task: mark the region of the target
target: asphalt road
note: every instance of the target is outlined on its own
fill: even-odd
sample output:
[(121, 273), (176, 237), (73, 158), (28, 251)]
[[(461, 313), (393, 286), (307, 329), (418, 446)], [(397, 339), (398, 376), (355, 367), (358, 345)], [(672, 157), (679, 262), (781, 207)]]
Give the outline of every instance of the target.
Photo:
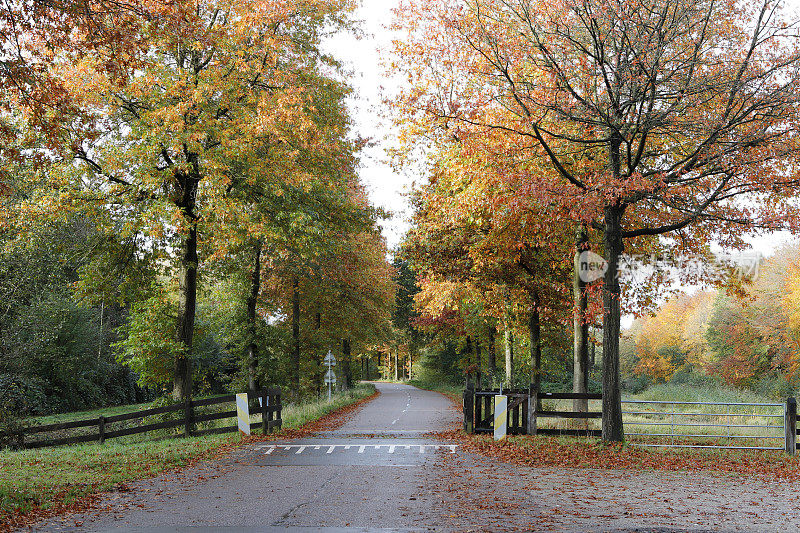
[(429, 433), (442, 430), (457, 421), (457, 415), (446, 398), (438, 394), (399, 384), (377, 384), (381, 394), (366, 405), (338, 430), (320, 432), (312, 438), (295, 441), (261, 443), (243, 447), (224, 460), (205, 464), (151, 480), (131, 484), (128, 492), (107, 494), (96, 511), (64, 517), (39, 524), (35, 531), (147, 531), (151, 532), (182, 531), (362, 531), (443, 529), (448, 519), (440, 493), (430, 489), (431, 480), (446, 462), (457, 456), (457, 446), (431, 438)]
[(438, 441), (428, 433), (459, 423), (458, 415), (444, 396), (401, 385), (377, 384), (382, 395), (367, 404), (339, 430), (321, 432), (308, 439), (245, 445), (222, 460), (209, 462), (168, 475), (130, 485), (130, 491), (107, 494), (97, 510), (38, 523), (35, 531), (179, 532), (218, 533), (237, 531), (248, 533), (281, 531), (298, 532), (466, 531), (527, 531), (649, 533), (753, 532), (800, 531), (800, 501), (791, 496), (800, 492), (800, 480), (768, 480), (691, 472), (672, 472), (622, 469), (602, 470), (567, 468), (546, 468), (517, 466), (466, 453), (452, 443)]

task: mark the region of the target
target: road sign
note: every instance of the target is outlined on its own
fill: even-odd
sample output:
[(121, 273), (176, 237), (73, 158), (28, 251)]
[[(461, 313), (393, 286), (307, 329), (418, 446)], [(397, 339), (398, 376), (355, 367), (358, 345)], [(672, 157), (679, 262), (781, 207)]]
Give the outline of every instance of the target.
[(328, 366), (328, 370), (325, 376), (324, 382), (328, 385), (328, 399), (330, 402), (331, 396), (331, 386), (336, 384), (336, 377), (332, 369), (332, 367), (336, 365), (336, 361), (333, 355), (329, 349), (327, 354), (324, 359), (323, 363)]

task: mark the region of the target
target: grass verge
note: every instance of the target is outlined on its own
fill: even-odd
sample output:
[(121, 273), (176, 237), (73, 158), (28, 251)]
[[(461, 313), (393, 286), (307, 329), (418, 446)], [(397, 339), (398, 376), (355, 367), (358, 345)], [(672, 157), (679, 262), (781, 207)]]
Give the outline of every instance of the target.
[(306, 404), (285, 406), (282, 415), (285, 427), (280, 432), (264, 437), (243, 438), (238, 434), (168, 439), (131, 443), (88, 444), (19, 451), (0, 451), (0, 531), (6, 531), (61, 512), (84, 508), (91, 504), (100, 493), (124, 487), (124, 483), (152, 477), (166, 471), (185, 467), (202, 460), (218, 457), (245, 442), (266, 439), (291, 438), (321, 429), (337, 427), (362, 403), (378, 394), (372, 385), (360, 385), (349, 391), (335, 395), (331, 402), (319, 401)]
[(411, 380), (406, 383), (421, 389), (440, 393), (446, 396), (454, 402), (459, 409), (463, 407), (462, 402), (464, 386), (460, 385), (445, 384), (428, 382), (416, 380)]

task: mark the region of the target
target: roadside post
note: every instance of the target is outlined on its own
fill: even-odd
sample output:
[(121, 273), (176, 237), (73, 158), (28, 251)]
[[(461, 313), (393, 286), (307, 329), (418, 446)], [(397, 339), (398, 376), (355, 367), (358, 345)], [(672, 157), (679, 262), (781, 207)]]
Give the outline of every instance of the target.
[(239, 431), (247, 435), (251, 435), (250, 426), (250, 421), (248, 397), (248, 393), (238, 393), (236, 396), (237, 418), (238, 427)]
[(335, 358), (329, 349), (329, 351), (324, 359), (324, 363), (328, 368), (327, 372), (325, 376), (325, 383), (327, 384), (328, 400), (329, 402), (331, 400), (332, 390), (332, 386), (336, 384), (336, 377), (332, 367), (336, 365)]
[(784, 423), (785, 437), (785, 451), (790, 455), (794, 455), (796, 452), (797, 436), (797, 403), (795, 397), (788, 397), (785, 406), (785, 419)]
[(506, 395), (499, 394), (494, 396), (494, 440), (497, 441), (503, 440), (507, 437), (508, 414), (508, 396)]

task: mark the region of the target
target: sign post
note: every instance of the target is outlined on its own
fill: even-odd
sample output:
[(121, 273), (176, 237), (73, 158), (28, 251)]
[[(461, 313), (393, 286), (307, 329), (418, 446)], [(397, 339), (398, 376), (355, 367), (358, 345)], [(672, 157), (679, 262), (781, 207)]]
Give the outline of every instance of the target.
[(494, 441), (505, 440), (507, 434), (508, 412), (508, 396), (504, 395), (494, 395)]
[(336, 376), (332, 367), (336, 365), (336, 361), (333, 355), (330, 350), (329, 350), (324, 360), (324, 364), (329, 368), (325, 376), (325, 383), (327, 384), (328, 394), (328, 401), (332, 400), (331, 399), (332, 391), (332, 386), (336, 384)]

